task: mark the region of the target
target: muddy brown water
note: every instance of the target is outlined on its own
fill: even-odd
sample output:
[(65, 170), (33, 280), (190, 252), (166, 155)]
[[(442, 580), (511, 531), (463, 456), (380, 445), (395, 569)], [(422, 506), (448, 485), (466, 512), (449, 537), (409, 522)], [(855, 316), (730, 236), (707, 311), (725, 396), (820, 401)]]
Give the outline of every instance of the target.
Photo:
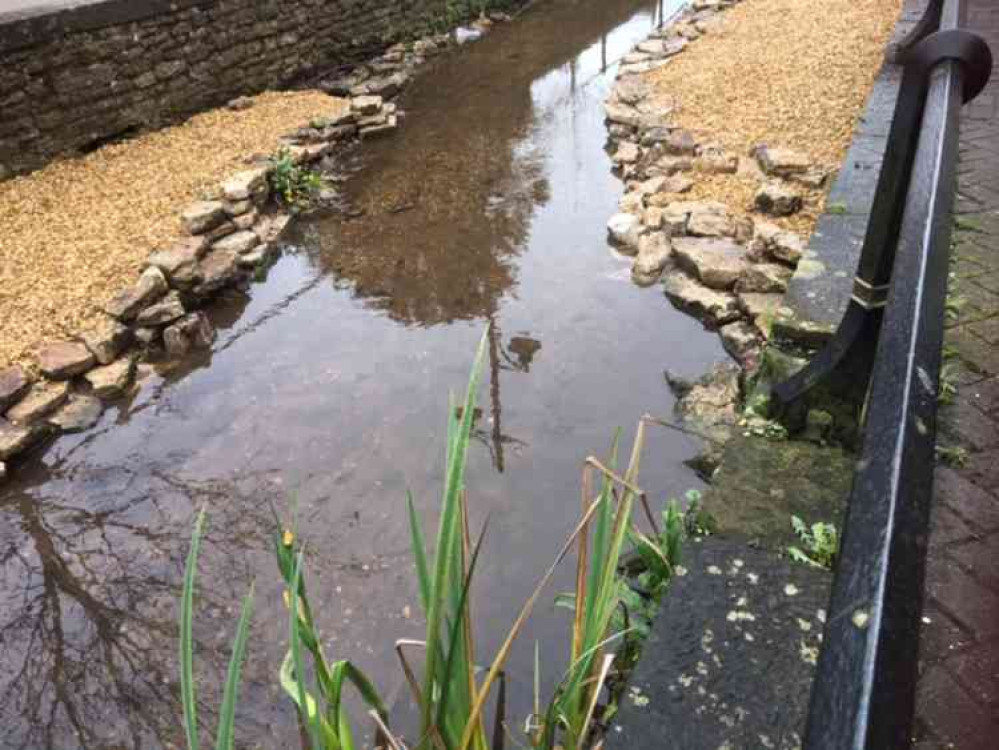
[[(580, 462), (589, 453), (605, 454), (617, 427), (625, 429), (625, 448), (642, 413), (669, 414), (673, 402), (662, 375), (664, 367), (694, 375), (724, 357), (715, 336), (669, 306), (658, 288), (639, 290), (629, 281), (629, 263), (607, 247), (605, 227), (623, 188), (610, 171), (601, 106), (612, 81), (613, 63), (652, 28), (657, 4), (635, 0), (545, 0), (516, 22), (434, 62), (402, 101), (409, 115), (400, 133), (365, 150), (363, 170), (344, 187), (364, 216), (346, 221), (331, 216), (299, 223), (266, 282), (231, 297), (213, 312), (221, 334), (211, 353), (146, 378), (131, 399), (108, 410), (96, 430), (60, 439), (41, 459), (20, 467), (0, 498), (0, 748), (161, 748), (182, 746), (175, 648), (180, 578), (195, 509), (207, 507), (210, 524), (202, 556), (196, 624), (203, 724), (212, 727), (240, 596), (256, 580), (257, 606), (239, 713), (240, 747), (293, 747), (298, 736), (291, 705), (278, 689), (276, 675), (286, 643), (286, 621), (270, 547), (271, 504), (288, 517), (293, 499), (308, 552), (308, 573), (329, 653), (358, 661), (398, 707), (406, 703), (390, 645), (399, 637), (421, 637), (403, 500), (411, 489), (431, 530), (441, 484), (448, 391), (462, 390), (476, 343), (488, 323), (492, 329), (468, 481), (474, 525), (492, 516), (474, 600), (482, 652), (490, 655), (578, 515)], [(510, 664), (511, 718), (521, 719), (529, 701), (533, 642), (541, 642), (546, 685), (565, 667), (567, 613), (550, 605), (554, 593), (572, 586), (568, 565), (533, 617)], [(698, 484), (683, 463), (697, 447), (679, 433), (651, 431), (641, 481), (658, 502)]]

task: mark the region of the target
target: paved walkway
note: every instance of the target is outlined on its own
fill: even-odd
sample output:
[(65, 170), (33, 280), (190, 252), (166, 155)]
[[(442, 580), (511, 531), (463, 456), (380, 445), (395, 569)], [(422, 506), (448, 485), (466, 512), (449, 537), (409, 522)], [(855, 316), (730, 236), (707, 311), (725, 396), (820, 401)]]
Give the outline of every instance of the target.
[[(958, 390), (953, 405), (942, 408), (938, 445), (964, 449), (947, 465), (941, 462), (935, 474), (936, 494), (928, 564), (922, 652), (922, 673), (917, 701), (917, 749), (995, 750), (999, 745), (999, 69), (984, 93), (964, 111), (956, 209), (959, 230), (955, 235), (951, 294), (964, 302), (956, 319), (950, 323), (947, 342)], [(994, 0), (967, 0), (966, 26), (985, 36), (999, 58), (999, 4)]]

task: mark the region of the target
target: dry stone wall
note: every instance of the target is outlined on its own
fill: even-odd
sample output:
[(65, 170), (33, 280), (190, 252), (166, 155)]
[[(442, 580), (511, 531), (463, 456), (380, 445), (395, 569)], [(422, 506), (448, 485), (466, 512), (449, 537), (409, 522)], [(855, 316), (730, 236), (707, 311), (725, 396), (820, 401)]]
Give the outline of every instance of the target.
[(58, 155), (77, 152), (126, 133), (175, 121), (193, 113), (225, 103), (234, 97), (283, 86), (344, 62), (369, 57), (397, 40), (423, 30), (448, 8), (447, 0), (102, 0), (37, 15), (0, 14), (0, 179), (37, 168)]

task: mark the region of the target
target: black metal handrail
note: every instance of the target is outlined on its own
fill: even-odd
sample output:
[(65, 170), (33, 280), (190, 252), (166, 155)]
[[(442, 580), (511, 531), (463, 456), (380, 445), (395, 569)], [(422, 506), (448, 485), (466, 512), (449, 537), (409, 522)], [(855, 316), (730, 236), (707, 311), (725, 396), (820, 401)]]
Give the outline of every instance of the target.
[(901, 83), (889, 131), (851, 296), (841, 323), (828, 345), (819, 352), (802, 371), (774, 388), (775, 405), (786, 414), (806, 401), (806, 395), (820, 383), (856, 402), (865, 396), (891, 279), (898, 237), (926, 95), (927, 72), (905, 62), (924, 39), (939, 29), (945, 0), (929, 0), (921, 19), (891, 54), (892, 62), (904, 65)]
[[(864, 376), (870, 378), (863, 443), (850, 497), (819, 662), (811, 696), (804, 746), (807, 750), (890, 750), (910, 747), (932, 483), (937, 402), (942, 351), (960, 111), (962, 104), (980, 93), (993, 67), (988, 46), (977, 36), (957, 29), (961, 0), (946, 0), (939, 9), (939, 31), (923, 35), (896, 58), (906, 66), (896, 116), (903, 119), (891, 136), (911, 141), (889, 143), (889, 155), (903, 161), (884, 164), (889, 183), (905, 197), (896, 208), (871, 220), (897, 224), (870, 228), (884, 242), (874, 257), (866, 244), (857, 279), (875, 267), (884, 275), (867, 277), (886, 287), (886, 299), (853, 304), (865, 315), (854, 314), (848, 351), (855, 353), (865, 347), (874, 355)], [(783, 393), (798, 398), (813, 384), (800, 379)], [(812, 375), (830, 376), (832, 368)]]

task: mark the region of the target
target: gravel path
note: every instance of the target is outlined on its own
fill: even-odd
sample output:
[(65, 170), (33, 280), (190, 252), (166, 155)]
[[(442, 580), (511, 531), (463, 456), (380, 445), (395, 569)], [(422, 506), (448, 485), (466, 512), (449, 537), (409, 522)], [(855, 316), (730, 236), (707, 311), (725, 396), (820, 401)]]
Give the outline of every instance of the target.
[[(746, 0), (721, 14), (708, 31), (666, 67), (649, 74), (662, 104), (676, 104), (675, 122), (696, 134), (698, 142), (713, 141), (742, 156), (758, 143), (791, 148), (809, 155), (818, 165), (838, 169), (851, 141), (852, 132), (883, 58), (884, 50), (902, 6), (902, 0)], [(729, 176), (698, 185), (692, 198), (710, 197), (736, 207), (751, 205), (755, 182)], [(812, 195), (796, 228), (808, 234), (821, 207), (821, 193)]]
[(253, 107), (238, 112), (223, 108), (198, 115), (183, 124), (103, 148), (85, 157), (57, 162), (34, 174), (0, 183), (0, 366), (17, 361), (26, 362), (31, 346), (82, 331), (99, 315), (98, 305), (133, 280), (151, 250), (167, 244), (179, 231), (178, 216), (183, 207), (238, 169), (247, 156), (275, 151), (279, 136), (309, 122), (313, 118), (332, 114), (347, 104), (319, 92), (271, 92), (255, 97)]

